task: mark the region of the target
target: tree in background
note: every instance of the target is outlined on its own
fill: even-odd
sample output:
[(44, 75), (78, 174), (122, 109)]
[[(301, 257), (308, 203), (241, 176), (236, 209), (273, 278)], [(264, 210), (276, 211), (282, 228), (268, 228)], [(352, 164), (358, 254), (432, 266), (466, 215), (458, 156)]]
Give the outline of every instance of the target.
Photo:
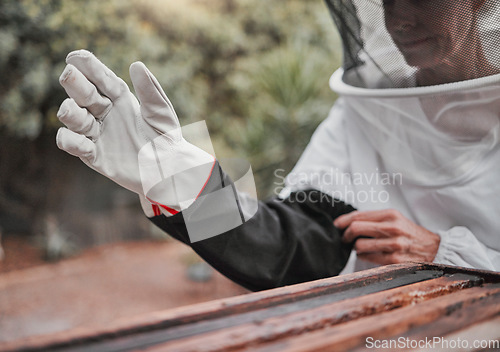
[[(54, 143), (55, 134), (58, 124), (56, 114), (59, 105), (66, 96), (57, 79), (64, 68), (64, 58), (69, 51), (84, 47), (94, 51), (103, 51), (102, 56), (120, 75), (126, 73), (128, 65), (122, 64), (138, 56), (135, 44), (143, 32), (138, 21), (134, 19), (131, 3), (127, 1), (60, 1), (56, 0), (26, 1), (3, 0), (0, 4), (0, 111), (0, 225), (8, 232), (44, 233), (47, 228), (53, 228), (53, 213), (60, 222), (64, 219), (78, 227), (67, 215), (76, 210), (81, 214), (86, 207), (90, 212), (102, 210), (111, 192), (102, 190), (113, 186), (97, 179), (81, 166), (79, 161), (58, 151)], [(82, 234), (87, 235), (91, 225), (81, 226)], [(89, 195), (94, 195), (98, 201), (91, 202)], [(83, 223), (88, 224), (92, 221), (88, 218)], [(100, 208), (94, 202), (103, 204)]]
[[(146, 62), (161, 82), (176, 108), (182, 123), (206, 118), (218, 155), (247, 157), (251, 161), (260, 197), (268, 197), (274, 192), (275, 169), (280, 168), (286, 173), (293, 167), (319, 122), (326, 116), (336, 96), (328, 88), (328, 77), (340, 63), (340, 43), (325, 6), (321, 0), (314, 1), (212, 0), (193, 0), (180, 3), (155, 0), (143, 0), (136, 3), (138, 13), (142, 20), (150, 25), (154, 34), (165, 39), (166, 50), (160, 60), (152, 58), (151, 63)], [(151, 48), (145, 48), (144, 52), (156, 52)]]
[(5, 0), (0, 3), (0, 203), (0, 226), (16, 218), (39, 229), (40, 220), (54, 213), (68, 220), (68, 213), (88, 214), (87, 220), (74, 223), (74, 231), (85, 231), (85, 223), (91, 221), (93, 212), (107, 212), (120, 190), (75, 160), (56, 149), (54, 139), (58, 124), (55, 114), (65, 95), (58, 83), (58, 77), (64, 66), (64, 57), (71, 50), (85, 48), (91, 50), (114, 71), (128, 82), (128, 67), (131, 62), (141, 60), (152, 70), (164, 87), (184, 124), (205, 119), (219, 157), (237, 156), (248, 158), (252, 164), (261, 198), (270, 195), (273, 189), (274, 171), (279, 168), (289, 171), (302, 151), (315, 127), (326, 115), (335, 97), (327, 87), (327, 77), (339, 63), (338, 41), (324, 4), (319, 0), (300, 1), (256, 0), (199, 0), (169, 1), (151, 0), (21, 1)]

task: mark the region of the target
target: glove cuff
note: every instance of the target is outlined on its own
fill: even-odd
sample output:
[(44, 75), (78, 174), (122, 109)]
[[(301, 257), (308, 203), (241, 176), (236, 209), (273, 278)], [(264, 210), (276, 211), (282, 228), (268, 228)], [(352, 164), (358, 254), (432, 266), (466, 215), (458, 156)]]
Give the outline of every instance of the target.
[[(199, 241), (222, 234), (247, 222), (254, 216), (258, 209), (258, 204), (253, 176), (249, 164), (246, 162), (246, 170), (242, 169), (242, 173), (235, 182), (225, 174), (217, 162), (210, 175), (209, 179), (199, 197), (189, 207), (182, 210), (181, 216), (187, 231), (189, 242), (193, 243)], [(145, 212), (147, 216), (157, 218), (158, 210), (167, 217), (171, 217), (174, 214), (169, 214), (165, 208), (161, 207), (155, 208), (151, 208), (151, 202)]]

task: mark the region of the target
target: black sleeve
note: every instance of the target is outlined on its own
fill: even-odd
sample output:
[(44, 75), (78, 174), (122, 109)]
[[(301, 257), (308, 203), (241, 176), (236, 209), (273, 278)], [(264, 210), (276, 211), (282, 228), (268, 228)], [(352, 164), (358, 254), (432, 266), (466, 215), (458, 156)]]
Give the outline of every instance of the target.
[[(341, 241), (342, 232), (333, 225), (333, 220), (341, 215), (356, 210), (351, 206), (346, 204), (316, 190), (307, 190), (291, 194), (286, 200), (274, 198), (258, 203), (257, 213), (250, 219), (239, 226), (222, 234), (191, 244), (185, 223), (184, 214), (180, 213), (170, 217), (162, 215), (152, 217), (151, 221), (175, 238), (191, 246), (193, 250), (216, 269), (233, 281), (251, 290), (261, 290), (334, 276), (339, 274), (346, 264), (353, 246)], [(216, 191), (227, 185), (234, 186), (230, 180), (217, 163), (214, 170), (201, 195)], [(216, 205), (200, 197), (194, 204), (198, 212)]]

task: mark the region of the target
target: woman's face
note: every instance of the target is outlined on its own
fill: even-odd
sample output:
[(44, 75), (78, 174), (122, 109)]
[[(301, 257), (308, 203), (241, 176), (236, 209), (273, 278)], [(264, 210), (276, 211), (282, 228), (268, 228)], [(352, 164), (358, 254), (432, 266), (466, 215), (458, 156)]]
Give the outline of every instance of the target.
[(474, 54), (468, 46), (470, 37), (475, 34), (475, 13), (478, 0), (383, 0), (386, 27), (392, 38), (410, 66), (421, 68), (430, 68), (445, 64), (455, 66), (463, 66), (463, 60), (467, 60), (468, 56)]

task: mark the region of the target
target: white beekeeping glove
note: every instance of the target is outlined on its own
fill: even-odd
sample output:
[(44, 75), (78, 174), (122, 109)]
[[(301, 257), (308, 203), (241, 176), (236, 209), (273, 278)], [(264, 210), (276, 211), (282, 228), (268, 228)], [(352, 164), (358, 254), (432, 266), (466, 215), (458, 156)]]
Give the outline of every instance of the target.
[(153, 203), (161, 206), (165, 215), (174, 214), (187, 208), (201, 192), (215, 164), (215, 157), (188, 142), (183, 138), (177, 116), (170, 102), (156, 79), (142, 62), (135, 62), (130, 67), (130, 74), (139, 102), (130, 91), (126, 83), (118, 77), (91, 53), (85, 50), (70, 52), (66, 59), (67, 65), (60, 78), (60, 82), (70, 97), (62, 103), (57, 116), (68, 128), (60, 128), (56, 138), (58, 147), (73, 155), (77, 156), (90, 167), (126, 188), (147, 198)]

